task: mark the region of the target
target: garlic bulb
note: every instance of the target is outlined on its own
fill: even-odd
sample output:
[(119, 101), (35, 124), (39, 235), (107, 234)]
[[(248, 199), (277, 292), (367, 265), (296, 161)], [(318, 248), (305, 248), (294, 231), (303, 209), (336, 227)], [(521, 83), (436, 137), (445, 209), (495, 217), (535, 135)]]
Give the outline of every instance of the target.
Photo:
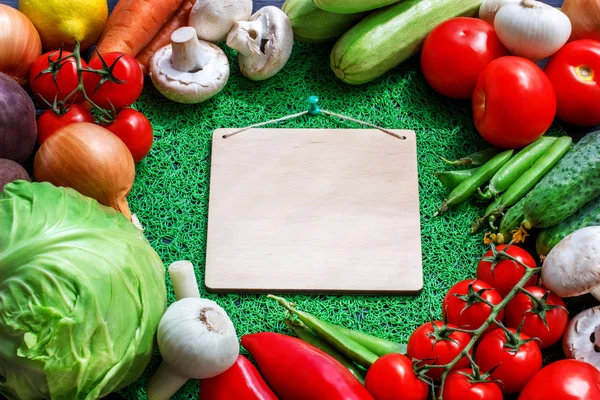
[(170, 305), (160, 321), (157, 337), (158, 345), (163, 361), (149, 382), (147, 392), (149, 400), (168, 400), (190, 379), (205, 379), (214, 377), (228, 370), (237, 360), (239, 353), (238, 337), (233, 324), (223, 308), (213, 301), (200, 298), (192, 264), (186, 261), (171, 264), (169, 272), (178, 300)]
[(562, 47), (568, 40), (571, 34), (571, 23), (568, 17), (560, 11), (543, 3), (532, 0), (521, 0), (520, 2), (505, 5), (497, 12), (494, 22), (494, 26), (499, 39), (509, 50), (513, 55), (520, 56), (536, 62), (552, 55)]
[(507, 4), (519, 2), (521, 0), (484, 0), (479, 10), (479, 18), (487, 22), (493, 26), (495, 17), (500, 8)]

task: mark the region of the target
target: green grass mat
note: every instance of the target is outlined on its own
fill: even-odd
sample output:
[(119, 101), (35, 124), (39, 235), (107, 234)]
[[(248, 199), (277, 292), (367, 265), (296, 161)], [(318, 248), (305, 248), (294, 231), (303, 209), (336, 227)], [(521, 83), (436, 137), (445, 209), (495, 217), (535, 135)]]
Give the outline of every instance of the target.
[[(171, 102), (161, 96), (149, 83), (136, 106), (148, 116), (155, 129), (155, 144), (150, 154), (137, 168), (137, 180), (129, 198), (132, 211), (138, 215), (152, 244), (167, 265), (182, 258), (192, 261), (196, 267), (198, 281), (203, 283), (209, 188), (211, 134), (216, 128), (241, 127), (305, 110), (309, 95), (319, 95), (322, 108), (393, 129), (411, 129), (417, 131), (424, 275), (424, 289), (420, 295), (411, 297), (289, 296), (302, 309), (332, 322), (397, 341), (405, 341), (416, 327), (432, 318), (441, 318), (441, 301), (447, 289), (460, 280), (474, 277), (476, 262), (485, 249), (481, 235), (470, 236), (469, 225), (483, 210), (480, 205), (465, 203), (439, 218), (432, 217), (447, 192), (433, 175), (433, 171), (448, 169), (438, 157), (456, 158), (487, 147), (474, 128), (469, 102), (455, 102), (436, 95), (427, 85), (419, 69), (418, 60), (412, 60), (373, 83), (357, 87), (344, 84), (335, 78), (329, 67), (329, 45), (320, 46), (297, 44), (285, 70), (268, 81), (252, 82), (240, 75), (235, 57), (230, 51), (231, 77), (223, 92), (207, 103), (187, 106)], [(286, 331), (282, 322), (283, 309), (265, 296), (239, 295), (209, 295), (202, 286), (201, 295), (217, 301), (231, 316), (239, 335), (262, 331)], [(305, 117), (278, 125), (289, 128), (357, 128), (361, 126), (322, 115), (315, 117)], [(146, 399), (144, 386), (160, 360), (158, 353), (141, 380), (119, 393), (128, 399)], [(198, 399), (198, 382), (189, 382), (174, 399)], [(556, 125), (551, 132), (559, 135), (563, 130)], [(169, 281), (169, 302), (175, 300)]]

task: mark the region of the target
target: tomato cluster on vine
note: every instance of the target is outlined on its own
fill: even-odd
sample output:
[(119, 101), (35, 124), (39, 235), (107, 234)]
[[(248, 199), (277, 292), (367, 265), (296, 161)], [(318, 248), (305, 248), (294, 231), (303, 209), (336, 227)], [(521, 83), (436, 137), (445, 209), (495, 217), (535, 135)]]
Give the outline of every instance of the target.
[(59, 129), (74, 122), (96, 122), (117, 136), (126, 144), (132, 155), (135, 162), (139, 162), (148, 154), (153, 143), (153, 131), (151, 123), (142, 113), (129, 107), (138, 100), (142, 92), (144, 83), (144, 75), (138, 61), (130, 55), (116, 52), (95, 55), (88, 64), (82, 59), (78, 45), (72, 53), (61, 49), (45, 53), (36, 60), (30, 71), (30, 88), (34, 96), (50, 107), (37, 119), (38, 141), (40, 145)]

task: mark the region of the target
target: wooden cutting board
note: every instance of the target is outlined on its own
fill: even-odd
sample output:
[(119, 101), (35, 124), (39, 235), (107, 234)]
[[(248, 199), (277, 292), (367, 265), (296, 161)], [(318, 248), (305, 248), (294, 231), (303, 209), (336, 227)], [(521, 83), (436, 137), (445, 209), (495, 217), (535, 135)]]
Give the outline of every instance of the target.
[(205, 281), (208, 290), (212, 292), (291, 292), (345, 294), (405, 294), (418, 292), (423, 288), (416, 150), (416, 139), (414, 131), (392, 131), (407, 138), (400, 140), (379, 130), (325, 129), (252, 129), (224, 139), (223, 135), (235, 131), (229, 128), (214, 131), (213, 141)]

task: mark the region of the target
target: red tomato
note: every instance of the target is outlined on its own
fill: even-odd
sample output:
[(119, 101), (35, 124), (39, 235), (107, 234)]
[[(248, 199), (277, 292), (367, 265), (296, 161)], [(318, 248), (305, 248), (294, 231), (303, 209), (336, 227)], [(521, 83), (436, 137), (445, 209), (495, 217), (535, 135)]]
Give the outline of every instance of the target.
[(472, 370), (468, 369), (460, 369), (449, 374), (446, 379), (443, 392), (443, 400), (503, 400), (503, 396), (502, 392), (497, 384), (493, 382), (489, 378), (482, 382), (477, 381), (473, 381), (472, 376), (466, 376), (472, 374)]
[(600, 124), (600, 42), (588, 39), (574, 41), (566, 45), (553, 56), (545, 67), (545, 71), (555, 89), (557, 100), (557, 116), (567, 122), (575, 125), (590, 126)]
[[(491, 307), (483, 302), (478, 302), (465, 308), (467, 302), (455, 295), (464, 296), (468, 294), (469, 285), (471, 284), (475, 293), (488, 288), (480, 295), (485, 299), (493, 304), (497, 304), (501, 302), (502, 298), (499, 293), (486, 283), (480, 280), (465, 280), (458, 283), (451, 288), (444, 298), (442, 312), (445, 319), (448, 323), (458, 326), (463, 329), (474, 330), (478, 329), (487, 319), (490, 315), (491, 311)], [(504, 313), (504, 309), (498, 315), (497, 320), (501, 323)], [(489, 331), (496, 327), (493, 323), (488, 330)]]
[[(413, 332), (408, 341), (407, 348), (407, 355), (410, 360), (423, 360), (422, 364), (447, 364), (454, 360), (467, 345), (471, 339), (469, 334), (462, 332), (454, 332), (450, 334), (443, 327), (444, 323), (441, 321), (434, 321), (434, 322), (423, 324)], [(439, 379), (442, 375), (444, 371), (441, 369), (432, 369), (426, 374), (431, 378), (435, 380)], [(470, 365), (469, 360), (464, 356), (455, 367), (457, 369), (464, 368)], [(448, 328), (458, 328), (453, 325), (448, 325)]]
[[(113, 52), (104, 54), (102, 56), (109, 67), (114, 66), (113, 73), (114, 77), (124, 82), (118, 83), (108, 80), (98, 87), (102, 78), (99, 74), (91, 73), (84, 74), (84, 85), (87, 94), (94, 103), (103, 108), (111, 110), (113, 106), (117, 110), (127, 107), (134, 103), (140, 97), (144, 83), (144, 79), (141, 67), (135, 58), (126, 54)], [(89, 67), (97, 70), (102, 69), (102, 62), (98, 56), (89, 62)]]
[[(523, 293), (517, 294), (510, 302), (505, 310), (505, 325), (512, 328), (518, 328), (524, 319), (522, 332), (531, 337), (541, 339), (540, 348), (546, 348), (558, 342), (563, 336), (568, 324), (568, 314), (564, 301), (559, 297), (546, 289), (535, 286), (529, 286), (524, 288), (541, 300), (548, 293), (547, 300), (539, 304), (534, 304), (530, 297)], [(546, 327), (541, 316), (544, 314), (549, 327)]]
[(365, 387), (375, 400), (427, 400), (429, 393), (429, 385), (418, 377), (413, 370), (411, 362), (408, 358), (401, 354), (389, 354), (378, 358), (369, 369), (366, 376)]
[(498, 38), (492, 26), (485, 21), (475, 18), (459, 17), (444, 22), (436, 27), (426, 38), (421, 55), (421, 67), (427, 81), (436, 92), (449, 97), (459, 99), (471, 99), (480, 73), (489, 63), (498, 58), (510, 54)]
[(37, 122), (38, 142), (40, 145), (59, 129), (72, 123), (81, 122), (85, 122), (94, 123), (94, 119), (90, 112), (81, 105), (73, 104), (69, 108), (64, 114), (59, 116), (51, 109), (46, 111), (38, 118)]
[(600, 399), (600, 371), (590, 364), (576, 360), (563, 360), (550, 364), (537, 373), (527, 384), (519, 396), (518, 400), (590, 400)]
[(502, 148), (522, 148), (533, 142), (545, 133), (551, 125), (556, 113), (556, 96), (550, 80), (538, 66), (531, 61), (518, 57), (508, 56), (499, 58), (491, 63), (484, 69), (479, 77), (472, 101), (475, 125), (482, 137), (491, 145)]
[[(477, 279), (484, 281), (495, 289), (502, 297), (506, 296), (523, 277), (525, 273), (525, 268), (513, 261), (508, 259), (500, 260), (492, 270), (493, 263), (485, 260), (493, 257), (493, 252), (490, 248), (485, 254), (482, 260), (479, 262), (477, 270)], [(531, 268), (536, 268), (536, 263), (532, 256), (526, 251), (512, 244), (505, 252)], [(527, 285), (535, 285), (537, 278), (533, 276), (527, 283)], [(496, 247), (499, 252), (505, 250), (508, 245), (500, 245)]]
[(153, 143), (153, 131), (152, 126), (146, 117), (138, 111), (130, 108), (124, 108), (117, 116), (114, 122), (104, 127), (121, 139), (126, 144), (132, 155), (136, 163), (141, 161), (149, 152)]
[[(65, 51), (61, 52), (57, 50), (46, 53), (39, 57), (30, 69), (29, 81), (31, 90), (36, 97), (43, 101), (44, 100), (52, 104), (56, 98), (57, 101), (62, 101), (78, 87), (78, 75), (76, 62), (74, 58), (70, 58), (62, 62), (57, 66), (56, 81), (54, 80), (53, 73), (45, 73), (40, 75), (40, 73), (50, 67), (50, 61), (54, 61), (72, 54)], [(68, 102), (71, 103), (80, 103), (83, 99), (83, 94), (80, 92), (71, 97)], [(82, 67), (87, 67), (85, 61), (81, 59)]]
[[(492, 379), (500, 381), (499, 385), (504, 393), (508, 394), (520, 392), (527, 383), (542, 367), (542, 357), (540, 349), (538, 345), (535, 341), (529, 341), (520, 345), (518, 350), (506, 346), (508, 341), (506, 333), (502, 329), (498, 328), (483, 337), (477, 348), (475, 361), (482, 371), (487, 372), (497, 367), (491, 374)], [(521, 332), (519, 339), (523, 341), (531, 338)], [(508, 329), (515, 334), (515, 329)]]

